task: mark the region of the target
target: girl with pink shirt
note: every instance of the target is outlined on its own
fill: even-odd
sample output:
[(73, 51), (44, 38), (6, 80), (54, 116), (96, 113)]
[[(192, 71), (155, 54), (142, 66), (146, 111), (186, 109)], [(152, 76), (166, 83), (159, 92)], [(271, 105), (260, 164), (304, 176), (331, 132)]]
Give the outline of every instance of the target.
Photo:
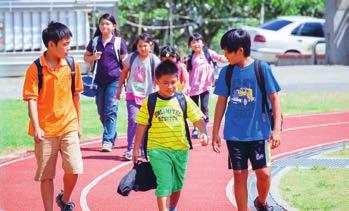
[[(208, 108), (209, 102), (209, 95), (211, 90), (215, 83), (214, 68), (213, 66), (214, 62), (218, 62), (223, 63), (227, 62), (226, 58), (212, 50), (204, 47), (204, 39), (202, 35), (198, 33), (193, 33), (190, 37), (188, 41), (188, 47), (192, 50), (192, 54), (188, 57), (187, 62), (187, 67), (189, 74), (189, 81), (190, 89), (188, 94), (198, 106), (200, 106), (201, 110), (205, 115), (205, 122), (208, 123), (209, 121), (209, 112)], [(192, 138), (199, 138), (199, 132), (195, 127), (192, 133)], [(200, 105), (198, 104), (200, 99)]]

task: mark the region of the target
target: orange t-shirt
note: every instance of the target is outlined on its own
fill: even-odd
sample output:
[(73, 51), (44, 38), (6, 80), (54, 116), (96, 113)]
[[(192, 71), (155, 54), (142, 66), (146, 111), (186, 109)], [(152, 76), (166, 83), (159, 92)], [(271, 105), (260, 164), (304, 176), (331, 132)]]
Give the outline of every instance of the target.
[[(42, 87), (39, 94), (38, 91), (38, 74), (36, 64), (32, 63), (27, 70), (23, 88), (23, 100), (27, 101), (31, 99), (37, 100), (37, 106), (39, 123), (40, 127), (44, 132), (46, 137), (53, 137), (62, 135), (68, 132), (78, 130), (78, 122), (77, 113), (74, 104), (71, 91), (71, 70), (65, 59), (61, 59), (55, 70), (50, 69), (48, 66), (43, 54), (40, 58), (40, 62), (42, 66), (43, 79), (42, 83)], [(79, 65), (75, 63), (75, 94), (81, 93), (83, 90), (83, 83), (81, 77)], [(34, 129), (32, 121), (30, 119), (28, 135), (34, 136)]]

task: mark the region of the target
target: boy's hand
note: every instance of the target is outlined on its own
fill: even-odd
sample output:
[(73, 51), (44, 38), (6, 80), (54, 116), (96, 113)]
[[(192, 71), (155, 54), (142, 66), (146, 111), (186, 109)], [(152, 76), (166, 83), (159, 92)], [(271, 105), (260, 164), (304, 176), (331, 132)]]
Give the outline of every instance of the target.
[(39, 129), (35, 131), (34, 137), (35, 143), (39, 143), (39, 142), (44, 140), (44, 132), (40, 127)]
[(207, 146), (208, 144), (208, 137), (205, 133), (201, 133), (200, 136), (200, 141), (202, 146)]
[(217, 153), (220, 153), (221, 141), (221, 139), (219, 135), (213, 135), (212, 139), (212, 143), (213, 151)]
[(281, 141), (281, 131), (272, 131), (271, 135), (269, 139), (271, 143), (271, 149), (275, 149), (276, 148), (280, 145)]
[(138, 160), (139, 154), (139, 150), (137, 149), (133, 149), (132, 158), (133, 163), (136, 163)]

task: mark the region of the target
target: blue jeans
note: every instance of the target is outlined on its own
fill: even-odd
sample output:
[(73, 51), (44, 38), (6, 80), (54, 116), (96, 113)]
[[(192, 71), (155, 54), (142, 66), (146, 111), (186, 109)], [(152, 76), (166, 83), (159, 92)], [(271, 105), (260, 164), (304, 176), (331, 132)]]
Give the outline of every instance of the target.
[(117, 135), (116, 127), (117, 125), (118, 100), (116, 98), (116, 92), (119, 85), (119, 81), (116, 80), (106, 85), (99, 85), (97, 91), (96, 100), (97, 110), (104, 130), (102, 139), (102, 143), (104, 143), (108, 142), (113, 144), (114, 146)]

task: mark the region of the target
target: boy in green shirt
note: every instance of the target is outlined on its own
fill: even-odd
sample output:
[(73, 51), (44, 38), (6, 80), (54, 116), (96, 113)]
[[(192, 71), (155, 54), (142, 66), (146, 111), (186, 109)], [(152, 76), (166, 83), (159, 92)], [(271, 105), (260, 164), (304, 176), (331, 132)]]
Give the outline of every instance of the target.
[[(162, 211), (168, 210), (166, 203), (169, 199), (169, 211), (175, 210), (177, 204), (183, 187), (184, 178), (187, 166), (188, 156), (188, 151), (190, 146), (187, 140), (184, 116), (177, 95), (182, 95), (181, 93), (177, 93), (176, 89), (178, 81), (178, 68), (173, 62), (166, 60), (159, 64), (155, 72), (156, 83), (159, 88), (150, 128), (149, 122), (148, 97), (144, 102), (136, 118), (137, 127), (135, 140), (135, 144), (133, 152), (133, 162), (137, 162), (141, 143), (148, 129), (148, 139), (147, 150), (154, 173), (157, 179), (157, 188), (155, 193), (159, 210)], [(203, 119), (204, 115), (193, 101), (189, 97), (185, 96), (187, 117), (200, 131), (200, 139), (203, 146), (208, 145), (208, 140), (205, 128), (205, 124)]]

